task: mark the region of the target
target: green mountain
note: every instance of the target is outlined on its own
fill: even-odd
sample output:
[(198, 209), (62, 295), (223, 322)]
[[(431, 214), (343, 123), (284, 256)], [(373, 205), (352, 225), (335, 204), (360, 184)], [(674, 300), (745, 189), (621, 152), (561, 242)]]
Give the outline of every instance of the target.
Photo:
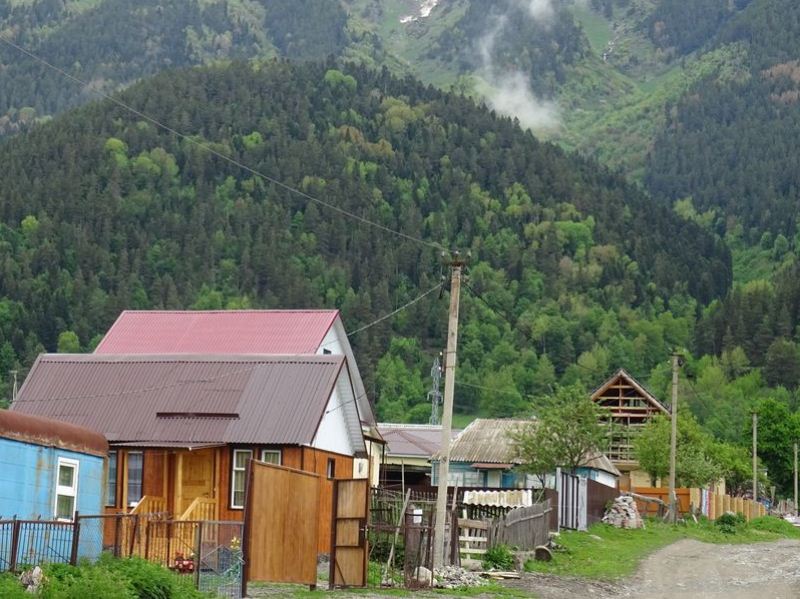
[[(540, 393), (559, 378), (592, 382), (620, 362), (645, 373), (665, 359), (671, 345), (690, 345), (696, 307), (725, 294), (731, 282), (728, 250), (698, 225), (654, 205), (639, 190), (590, 161), (568, 155), (460, 96), (363, 68), (269, 62), (165, 73), (128, 89), (123, 101), (225, 154), (330, 203), (406, 234), (475, 252), (464, 310), (461, 363), (464, 382), (515, 391), (502, 401), (475, 388), (464, 388), (458, 405), (463, 411), (508, 414), (525, 408), (524, 396)], [(122, 308), (261, 306), (338, 306), (351, 328), (366, 324), (436, 284), (441, 272), (438, 251), (358, 224), (242, 170), (106, 101), (74, 110), (0, 146), (0, 219), (0, 370), (27, 363), (42, 349), (89, 349)], [(421, 376), (444, 341), (446, 303), (432, 296), (395, 318), (355, 336), (354, 343), (383, 417), (404, 417), (425, 401)], [(419, 420), (428, 407), (424, 404), (411, 417)]]

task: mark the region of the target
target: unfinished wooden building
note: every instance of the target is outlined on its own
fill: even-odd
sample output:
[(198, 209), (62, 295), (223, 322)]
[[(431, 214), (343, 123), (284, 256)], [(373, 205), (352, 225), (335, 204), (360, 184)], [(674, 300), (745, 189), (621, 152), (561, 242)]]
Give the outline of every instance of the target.
[(606, 420), (609, 424), (610, 443), (606, 453), (621, 474), (619, 489), (629, 490), (633, 487), (651, 486), (649, 475), (639, 469), (639, 465), (634, 452), (633, 443), (636, 435), (649, 420), (660, 414), (668, 415), (670, 411), (641, 384), (624, 369), (620, 369), (592, 393), (591, 398), (606, 414)]

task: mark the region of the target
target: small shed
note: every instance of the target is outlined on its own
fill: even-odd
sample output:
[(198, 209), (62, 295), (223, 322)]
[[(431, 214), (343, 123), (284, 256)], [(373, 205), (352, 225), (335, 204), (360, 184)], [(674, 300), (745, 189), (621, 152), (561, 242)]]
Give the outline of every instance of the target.
[(105, 465), (108, 452), (108, 443), (103, 435), (86, 428), (42, 417), (6, 410), (0, 410), (0, 518), (7, 519), (15, 516), (21, 519), (72, 520), (75, 511), (87, 514), (103, 514), (105, 483)]

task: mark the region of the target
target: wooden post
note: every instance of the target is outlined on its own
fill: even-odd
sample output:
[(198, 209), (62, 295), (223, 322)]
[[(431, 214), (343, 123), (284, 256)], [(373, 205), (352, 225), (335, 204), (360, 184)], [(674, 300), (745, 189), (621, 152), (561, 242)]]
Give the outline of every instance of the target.
[(114, 547), (113, 551), (114, 557), (119, 558), (121, 553), (120, 548), (121, 543), (120, 536), (121, 522), (122, 518), (118, 517), (115, 522), (114, 533)]
[(200, 586), (200, 573), (201, 557), (202, 545), (203, 523), (202, 520), (197, 523), (196, 530), (194, 566), (194, 570), (195, 588), (199, 590)]
[(445, 359), (445, 379), (444, 402), (442, 416), (442, 433), (439, 453), (437, 502), (436, 506), (434, 568), (443, 566), (445, 561), (445, 526), (447, 507), (447, 493), (449, 478), (449, 461), (451, 440), (451, 435), (457, 348), (460, 292), (462, 268), (465, 263), (458, 252), (453, 252), (450, 263), (451, 269), (451, 281), (447, 347)]
[(752, 414), (752, 476), (753, 474), (752, 489), (753, 501), (757, 501), (758, 497), (757, 480), (757, 435), (758, 417), (755, 411)]
[(76, 510), (74, 514), (73, 525), (73, 532), (71, 549), (70, 560), (69, 564), (73, 566), (77, 565), (79, 549), (80, 529), (79, 512)]
[(669, 479), (669, 492), (670, 520), (673, 524), (677, 522), (678, 508), (676, 492), (676, 464), (677, 442), (678, 398), (678, 382), (679, 356), (676, 352), (672, 354), (672, 390), (671, 423), (670, 458)]
[(798, 516), (800, 513), (798, 510), (798, 444), (796, 440), (793, 447), (794, 451), (794, 508), (795, 516)]
[(13, 521), (11, 540), (11, 546), (9, 562), (9, 571), (14, 572), (16, 571), (17, 563), (19, 539), (21, 522), (17, 519), (15, 514)]

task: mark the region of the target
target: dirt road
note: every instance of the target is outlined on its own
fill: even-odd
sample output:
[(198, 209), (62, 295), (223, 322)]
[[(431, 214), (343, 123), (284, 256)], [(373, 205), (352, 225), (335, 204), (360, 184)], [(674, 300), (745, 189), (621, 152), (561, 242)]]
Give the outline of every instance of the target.
[(800, 541), (783, 541), (742, 545), (711, 545), (691, 540), (683, 540), (658, 551), (644, 561), (634, 576), (617, 584), (602, 583), (540, 575), (528, 575), (509, 586), (530, 591), (542, 599), (590, 598), (603, 599), (631, 598), (644, 599), (792, 599), (800, 598)]

